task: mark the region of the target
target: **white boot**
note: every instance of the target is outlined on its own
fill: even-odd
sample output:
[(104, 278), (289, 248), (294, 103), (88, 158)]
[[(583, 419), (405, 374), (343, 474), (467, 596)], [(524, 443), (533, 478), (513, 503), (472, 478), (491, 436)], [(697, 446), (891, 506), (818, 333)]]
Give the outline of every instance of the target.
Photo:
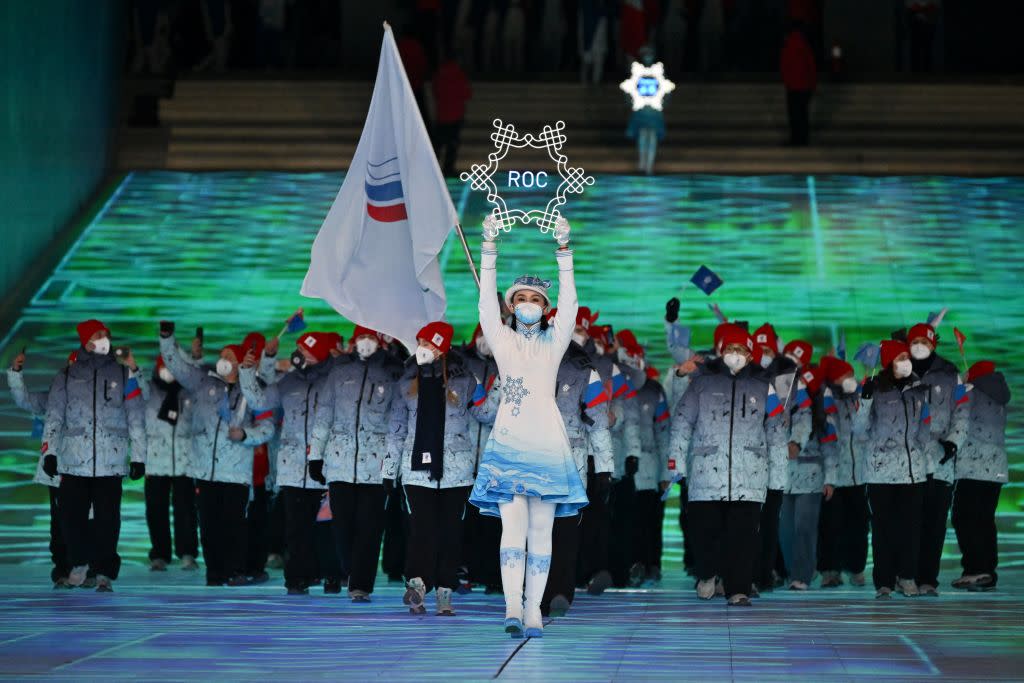
[(503, 589), (506, 605), (506, 613), (504, 623), (504, 630), (514, 638), (521, 638), (523, 634), (523, 593), (526, 553), (523, 548), (509, 547), (500, 549), (500, 567)]
[(546, 585), (551, 563), (551, 555), (538, 555), (530, 552), (527, 557), (527, 568), (525, 580), (525, 613), (524, 624), (526, 637), (543, 637), (543, 626), (540, 605)]
[(88, 565), (81, 565), (73, 567), (69, 575), (68, 580), (69, 585), (73, 587), (78, 587), (83, 585), (87, 577)]

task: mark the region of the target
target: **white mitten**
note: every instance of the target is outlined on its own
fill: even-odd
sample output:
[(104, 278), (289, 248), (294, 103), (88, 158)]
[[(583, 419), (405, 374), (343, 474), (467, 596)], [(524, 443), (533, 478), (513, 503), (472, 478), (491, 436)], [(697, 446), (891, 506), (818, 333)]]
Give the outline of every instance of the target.
[(559, 216), (555, 223), (554, 230), (554, 236), (557, 243), (564, 246), (569, 243), (570, 226), (567, 220), (564, 216)]
[(490, 213), (483, 219), (483, 233), (482, 233), (484, 241), (493, 242), (497, 237), (501, 229), (500, 225), (494, 214)]

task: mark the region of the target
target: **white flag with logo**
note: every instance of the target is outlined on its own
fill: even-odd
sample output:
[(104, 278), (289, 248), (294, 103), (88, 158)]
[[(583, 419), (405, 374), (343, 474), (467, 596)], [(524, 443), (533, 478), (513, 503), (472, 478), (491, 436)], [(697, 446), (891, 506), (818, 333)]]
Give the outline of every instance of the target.
[(313, 244), (310, 266), (300, 292), (304, 296), (323, 299), (349, 320), (394, 337), (411, 349), (416, 346), (416, 334), (426, 323), (443, 319), (447, 302), (437, 255), (458, 218), (402, 64), (392, 32), (386, 25), (374, 91), (361, 138), (338, 194)]

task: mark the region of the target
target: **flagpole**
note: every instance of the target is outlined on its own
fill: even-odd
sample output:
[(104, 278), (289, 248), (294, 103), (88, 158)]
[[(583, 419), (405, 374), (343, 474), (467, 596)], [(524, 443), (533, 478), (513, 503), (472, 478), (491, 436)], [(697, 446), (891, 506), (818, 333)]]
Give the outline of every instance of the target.
[(470, 250), (467, 243), (461, 224), (456, 223), (455, 228), (463, 249), (466, 258), (478, 290), (480, 289), (480, 279)]

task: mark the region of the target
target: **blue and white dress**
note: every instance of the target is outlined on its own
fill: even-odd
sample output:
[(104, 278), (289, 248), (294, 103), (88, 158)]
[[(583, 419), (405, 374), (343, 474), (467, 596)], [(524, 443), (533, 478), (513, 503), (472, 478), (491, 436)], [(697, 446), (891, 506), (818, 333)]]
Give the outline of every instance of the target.
[(496, 250), (485, 243), (481, 261), (479, 312), (482, 331), (495, 359), (501, 379), (501, 399), (494, 425), (485, 447), (470, 501), (486, 515), (499, 516), (498, 504), (512, 500), (514, 495), (534, 496), (556, 504), (556, 517), (571, 516), (588, 503), (585, 485), (575, 465), (565, 427), (555, 400), (557, 372), (574, 330), (578, 307), (571, 250), (556, 251), (559, 273), (558, 310), (551, 326), (529, 336), (505, 326), (502, 322), (496, 294)]

